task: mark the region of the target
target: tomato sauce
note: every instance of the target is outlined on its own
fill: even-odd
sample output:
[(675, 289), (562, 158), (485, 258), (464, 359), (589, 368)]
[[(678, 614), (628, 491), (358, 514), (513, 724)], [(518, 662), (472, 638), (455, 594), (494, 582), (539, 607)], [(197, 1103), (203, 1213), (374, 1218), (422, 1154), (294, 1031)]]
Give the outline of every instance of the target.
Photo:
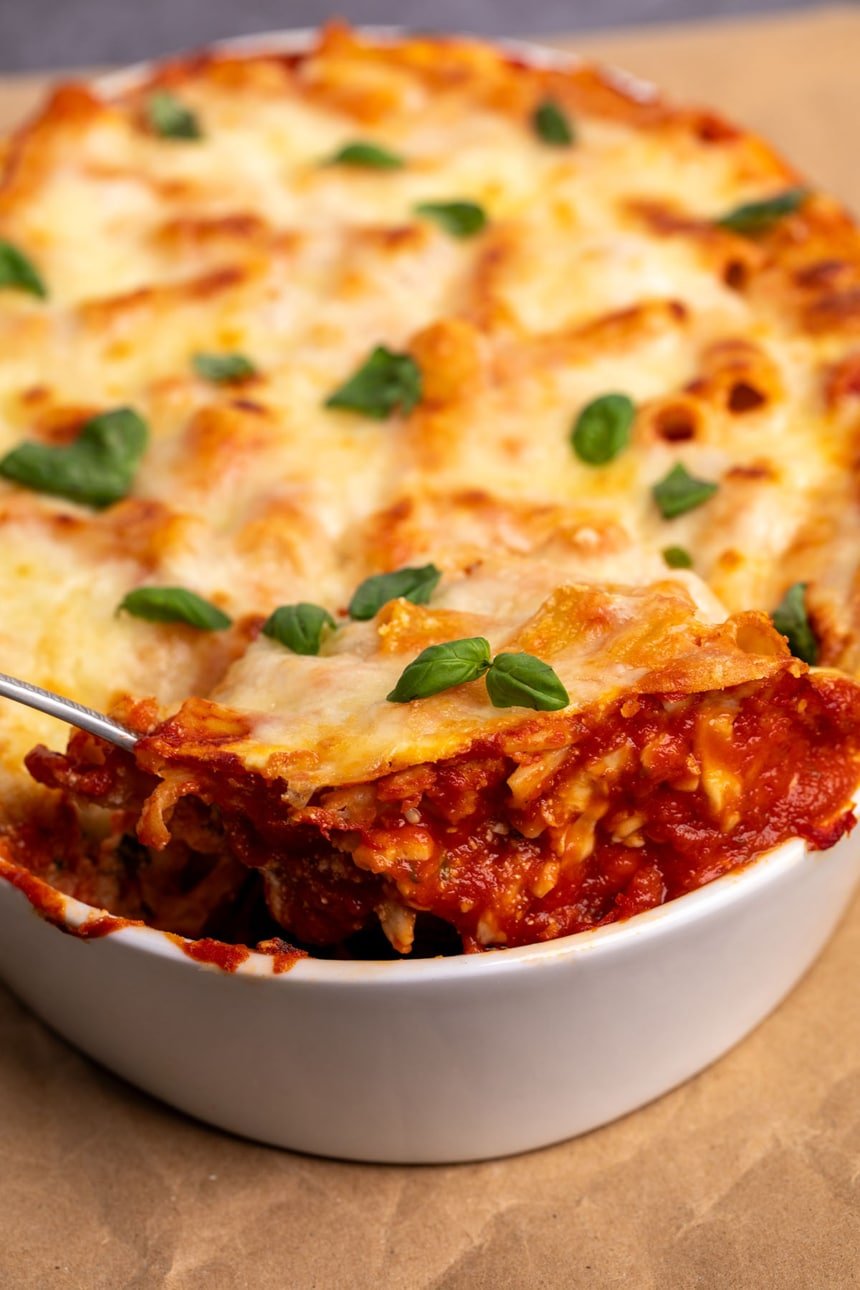
[[(100, 939), (125, 928), (147, 926), (142, 920), (129, 919), (102, 912), (78, 925), (71, 924), (66, 913), (66, 897), (39, 877), (0, 854), (0, 876), (23, 893), (36, 913), (63, 932), (85, 941)], [(194, 962), (216, 967), (231, 974), (249, 959), (252, 951), (248, 946), (231, 944), (207, 937), (192, 940), (169, 933), (163, 934)], [(287, 942), (276, 938), (259, 944), (255, 950), (271, 958), (273, 975), (279, 975), (288, 971), (301, 959), (307, 957), (307, 952), (292, 946)]]
[[(857, 701), (851, 687), (821, 683), (814, 689), (788, 673), (772, 685), (712, 699), (644, 696), (604, 713), (583, 730), (531, 802), (515, 805), (509, 781), (518, 766), (490, 740), (451, 762), (418, 767), (377, 782), (371, 819), (363, 793), (350, 818), (349, 789), (319, 794), (302, 815), (330, 842), (334, 856), (347, 850), (358, 868), (390, 889), (407, 908), (429, 912), (458, 929), (466, 950), (529, 944), (627, 918), (701, 886), (793, 836), (802, 838), (813, 850), (832, 846), (856, 821), (847, 805), (860, 774)], [(272, 794), (255, 788), (242, 798), (247, 847), (272, 874), (295, 875), (303, 830), (271, 812)], [(303, 923), (298, 902), (292, 929), (312, 941), (314, 928)], [(311, 878), (316, 898), (326, 893), (324, 867)], [(339, 896), (334, 887), (327, 891), (327, 915), (334, 918)], [(571, 791), (585, 779), (588, 801)], [(733, 787), (721, 803), (715, 795), (721, 784)], [(248, 842), (248, 820), (252, 821), (257, 843)]]
[[(561, 739), (555, 722), (544, 749), (522, 753), (505, 745), (505, 734), (477, 741), (460, 757), (405, 769), (373, 782), (320, 790), (303, 809), (287, 807), (282, 789), (215, 747), (210, 762), (177, 747), (167, 753), (168, 770), (188, 770), (194, 796), (182, 798), (169, 822), (172, 846), (185, 846), (193, 870), (195, 839), (214, 840), (245, 872), (258, 873), (271, 918), (301, 943), (311, 946), (340, 945), (374, 924), (379, 910), (393, 907), (431, 916), (458, 933), (465, 951), (529, 944), (626, 919), (714, 880), (793, 836), (815, 849), (829, 848), (855, 824), (850, 801), (860, 776), (860, 701), (856, 687), (839, 677), (796, 675), (789, 669), (770, 682), (705, 694), (631, 695), (604, 709), (571, 716)], [(118, 791), (135, 784), (138, 797), (125, 805), (126, 815), (141, 808), (140, 794), (158, 781), (95, 753), (98, 774), (89, 774), (87, 740), (73, 736), (69, 759), (31, 757), (33, 772), (56, 788), (87, 786), (115, 803)], [(192, 959), (234, 972), (248, 957), (248, 947), (206, 937), (175, 940)], [(11, 878), (46, 917), (64, 927), (61, 898), (20, 869)], [(303, 953), (275, 937), (258, 946), (284, 972)], [(131, 922), (106, 915), (77, 934), (92, 938)], [(161, 851), (150, 861), (157, 878)], [(183, 801), (197, 804), (183, 814)]]

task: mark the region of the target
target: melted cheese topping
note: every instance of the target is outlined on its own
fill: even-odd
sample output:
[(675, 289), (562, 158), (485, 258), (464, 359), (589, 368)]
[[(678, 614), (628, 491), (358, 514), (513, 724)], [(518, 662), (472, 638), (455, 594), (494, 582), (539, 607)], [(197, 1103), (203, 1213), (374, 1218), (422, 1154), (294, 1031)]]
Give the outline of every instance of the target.
[[(529, 68), (482, 44), (417, 38), (385, 45), (334, 26), (305, 55), (242, 57), (216, 54), (161, 68), (151, 82), (112, 96), (68, 85), (5, 146), (0, 177), (0, 234), (32, 258), (50, 290), (47, 302), (0, 290), (0, 453), (27, 439), (64, 443), (90, 414), (127, 403), (148, 420), (151, 442), (129, 499), (99, 514), (0, 482), (0, 667), (104, 709), (124, 693), (154, 695), (167, 713), (191, 694), (264, 715), (252, 760), (315, 745), (315, 731), (350, 731), (313, 774), (334, 781), (381, 764), (385, 741), (441, 756), (449, 742), (424, 740), (422, 721), (381, 702), (404, 658), (368, 651), (378, 627), (350, 628), (321, 660), (294, 657), (265, 639), (250, 646), (218, 691), (212, 689), (274, 606), (308, 599), (340, 612), (366, 575), (433, 558), (446, 572), (441, 602), (501, 639), (562, 585), (608, 581), (639, 587), (674, 576), (700, 603), (700, 631), (729, 611), (770, 610), (796, 578), (805, 579), (825, 662), (860, 668), (856, 471), (860, 406), (860, 242), (848, 216), (822, 195), (753, 240), (713, 223), (734, 205), (780, 192), (798, 178), (765, 144), (712, 116), (633, 94), (594, 68)], [(424, 398), (411, 414), (377, 422), (324, 405), (378, 343), (413, 354), (423, 373)], [(221, 638), (114, 614), (122, 595), (140, 584), (182, 584), (223, 606), (240, 624)], [(631, 396), (638, 410), (630, 448), (600, 469), (580, 462), (570, 447), (570, 426), (587, 401), (614, 390)], [(34, 742), (64, 743), (64, 727), (5, 704), (0, 715), (0, 768), (7, 801), (27, 784), (21, 757)], [(671, 522), (662, 519), (649, 490), (677, 462), (720, 487), (709, 503)], [(146, 126), (145, 105), (154, 85), (171, 90), (199, 117), (202, 139), (159, 138)], [(414, 212), (420, 201), (479, 201), (489, 217), (484, 232), (460, 240)], [(197, 351), (242, 351), (259, 372), (243, 386), (211, 385), (192, 370)], [(587, 666), (578, 653), (557, 658), (560, 675), (581, 698), (622, 683), (597, 653)], [(362, 138), (401, 154), (402, 169), (380, 170), (325, 164), (338, 148)], [(575, 146), (550, 147), (533, 131), (531, 113), (548, 96), (576, 123)], [(697, 577), (665, 572), (660, 551), (670, 544), (689, 548)], [(489, 554), (507, 563), (490, 580), (464, 575)], [(437, 699), (423, 710), (448, 724), (455, 699)], [(509, 720), (471, 699), (473, 722)], [(666, 591), (644, 598), (618, 601), (650, 614)]]
[[(512, 568), (508, 561), (489, 562), (452, 584), (426, 608), (401, 599), (392, 601), (369, 623), (355, 623), (329, 635), (317, 657), (301, 657), (264, 638), (248, 651), (208, 702), (190, 700), (158, 736), (142, 745), (141, 764), (163, 772), (163, 758), (209, 757), (236, 754), (250, 768), (287, 784), (291, 802), (306, 802), (318, 788), (373, 779), (418, 763), (453, 757), (468, 750), (478, 739), (504, 734), (502, 747), (535, 753), (571, 742), (578, 712), (612, 705), (621, 694), (693, 694), (770, 679), (788, 668), (803, 671), (763, 614), (746, 614), (709, 626), (681, 580), (658, 582), (637, 589), (569, 583), (557, 589), (558, 567), (533, 560)], [(476, 681), (409, 704), (385, 701), (407, 664), (426, 646), (477, 635), (489, 641), (491, 653), (527, 651), (549, 662), (569, 693), (570, 705), (555, 713), (492, 707), (483, 681)], [(255, 715), (246, 738), (225, 738), (224, 710)]]

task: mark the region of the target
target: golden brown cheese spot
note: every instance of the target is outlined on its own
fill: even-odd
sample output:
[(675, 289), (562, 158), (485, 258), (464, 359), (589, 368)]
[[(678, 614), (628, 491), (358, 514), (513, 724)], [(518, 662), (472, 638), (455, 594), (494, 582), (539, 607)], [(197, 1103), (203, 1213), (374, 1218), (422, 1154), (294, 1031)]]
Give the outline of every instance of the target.
[(135, 557), (143, 568), (157, 569), (186, 544), (189, 524), (188, 517), (176, 513), (166, 504), (155, 499), (129, 498), (111, 508), (102, 525), (106, 552), (121, 545), (124, 550)]
[(473, 616), (454, 611), (434, 610), (400, 598), (388, 602), (379, 612), (374, 620), (378, 634), (379, 648), (382, 653), (409, 653), (416, 654), (428, 646), (473, 635), (480, 621)]
[(647, 300), (639, 304), (609, 313), (597, 319), (539, 337), (534, 343), (538, 362), (563, 363), (577, 361), (604, 350), (627, 350), (664, 332), (684, 327), (689, 315), (688, 307), (680, 300)]
[(652, 401), (640, 410), (636, 425), (637, 436), (670, 444), (687, 443), (702, 438), (707, 423), (698, 400), (690, 395), (679, 394)]
[(153, 231), (152, 238), (155, 250), (171, 261), (199, 272), (202, 265), (211, 263), (213, 267), (238, 261), (247, 262), (277, 251), (282, 254), (295, 250), (298, 243), (298, 235), (282, 231), (276, 234), (267, 221), (254, 212), (239, 212), (209, 216), (175, 215)]
[(851, 408), (853, 406), (860, 410), (860, 350), (854, 350), (834, 364), (827, 372), (825, 378), (824, 395), (827, 406), (836, 410), (845, 407)]
[[(654, 638), (646, 636), (642, 642), (645, 648), (638, 656), (643, 663), (651, 662), (651, 669), (636, 683), (640, 693), (691, 693), (712, 688), (712, 682), (719, 679), (719, 688), (725, 688), (770, 675), (775, 660), (785, 661), (789, 657), (783, 642), (766, 615), (752, 613), (733, 618), (718, 626), (700, 629), (696, 633), (696, 649), (691, 652), (689, 638), (685, 641), (679, 636), (668, 640), (661, 651), (654, 650), (648, 659), (647, 651)], [(663, 659), (658, 659), (657, 653), (662, 651)]]
[(646, 226), (649, 231), (662, 236), (685, 234), (692, 236), (702, 235), (707, 226), (705, 222), (690, 214), (680, 203), (652, 197), (627, 197), (620, 203), (621, 209)]
[(458, 319), (442, 319), (425, 328), (410, 339), (410, 350), (422, 372), (423, 404), (433, 406), (458, 405), (467, 403), (469, 396), (481, 389), (483, 368), (480, 344), (480, 332), (466, 321)]
[(828, 198), (817, 195), (806, 201), (800, 211), (780, 221), (761, 239), (766, 258), (750, 284), (755, 304), (764, 312), (781, 311), (792, 319), (797, 330), (816, 337), (832, 333), (851, 335), (857, 325), (860, 293), (860, 235), (847, 213)]
[(347, 28), (330, 23), (321, 42), (318, 56), (305, 59), (299, 72), (302, 91), (311, 101), (361, 123), (375, 123), (390, 115), (395, 116), (408, 106), (412, 81), (408, 71), (397, 64), (402, 60), (386, 60), (383, 52), (376, 53), (354, 38)]
[(0, 182), (0, 214), (11, 213), (34, 192), (47, 177), (60, 159), (64, 145), (74, 147), (84, 130), (105, 117), (109, 110), (103, 101), (88, 87), (81, 84), (69, 83), (54, 90), (41, 110), (12, 137), (3, 160), (2, 178)]
[(559, 588), (541, 606), (536, 615), (506, 643), (506, 648), (513, 651), (523, 651), (548, 660), (559, 652), (586, 640), (612, 622), (612, 599), (603, 589), (596, 587), (570, 586)]
[(627, 199), (622, 208), (636, 221), (641, 223), (655, 236), (663, 238), (678, 237), (686, 239), (694, 246), (698, 260), (729, 288), (734, 291), (743, 292), (751, 280), (767, 263), (767, 254), (758, 241), (744, 237), (722, 228), (709, 218), (703, 219), (692, 215), (680, 204), (648, 198)]
[(583, 508), (525, 502), (495, 496), (478, 488), (461, 490), (447, 496), (422, 493), (400, 498), (384, 511), (369, 518), (364, 529), (366, 544), (364, 556), (374, 571), (388, 571), (414, 562), (432, 548), (437, 565), (446, 569), (465, 569), (491, 554), (552, 556), (566, 568), (594, 566), (631, 548), (631, 536), (621, 525), (602, 516), (583, 512)]
[(725, 474), (724, 479), (727, 483), (748, 481), (753, 482), (763, 481), (774, 483), (779, 482), (780, 476), (779, 468), (773, 463), (766, 460), (762, 461), (755, 461), (731, 467)]
[(783, 658), (789, 658), (789, 650), (785, 639), (778, 633), (774, 632), (770, 619), (760, 613), (750, 612), (736, 615), (733, 620), (735, 638), (738, 648), (746, 653)]
[(56, 446), (69, 444), (75, 440), (86, 422), (99, 413), (101, 409), (95, 406), (43, 405), (31, 417), (29, 427), (31, 437)]
[(474, 261), (464, 303), (464, 313), (479, 329), (489, 332), (509, 330), (517, 333), (520, 323), (513, 307), (506, 297), (506, 286), (511, 280), (516, 281), (518, 266), (527, 253), (523, 243), (522, 229), (511, 223), (498, 223), (489, 229), (481, 241), (481, 246)]
[(693, 603), (686, 589), (678, 584), (665, 583), (661, 586), (651, 605), (652, 613), (647, 621), (642, 619), (625, 626), (615, 637), (609, 651), (613, 661), (636, 667), (646, 667), (655, 663), (668, 652), (670, 656), (676, 646), (682, 651), (690, 647), (683, 633), (673, 634), (672, 629), (689, 623)]
[(245, 272), (238, 267), (224, 267), (187, 280), (178, 285), (155, 288), (141, 287), (118, 296), (86, 302), (80, 306), (81, 324), (95, 332), (102, 332), (113, 326), (127, 324), (146, 316), (157, 318), (178, 305), (199, 301), (206, 302), (241, 285), (245, 278)]
[(235, 401), (232, 406), (209, 405), (194, 415), (188, 425), (180, 451), (178, 466), (187, 488), (205, 492), (222, 488), (232, 471), (253, 460), (275, 440), (275, 428), (260, 407), (237, 406)]
[(759, 410), (771, 402), (780, 400), (784, 394), (783, 384), (776, 364), (761, 347), (747, 340), (732, 338), (713, 343), (703, 352), (700, 362), (700, 374), (689, 386), (691, 392), (732, 414), (738, 416)]

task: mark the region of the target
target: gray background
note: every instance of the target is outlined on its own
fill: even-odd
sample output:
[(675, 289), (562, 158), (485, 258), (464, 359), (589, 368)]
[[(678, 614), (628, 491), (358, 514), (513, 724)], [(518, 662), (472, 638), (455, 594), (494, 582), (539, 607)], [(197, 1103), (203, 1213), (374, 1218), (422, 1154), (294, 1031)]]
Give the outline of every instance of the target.
[(347, 0), (63, 0), (0, 0), (0, 72), (124, 63), (234, 35), (297, 26), (316, 25), (335, 11), (355, 22), (400, 23), (424, 30), (441, 29), (510, 35), (567, 32), (626, 24), (643, 24), (794, 8), (824, 8), (824, 0), (691, 0), (493, 0)]

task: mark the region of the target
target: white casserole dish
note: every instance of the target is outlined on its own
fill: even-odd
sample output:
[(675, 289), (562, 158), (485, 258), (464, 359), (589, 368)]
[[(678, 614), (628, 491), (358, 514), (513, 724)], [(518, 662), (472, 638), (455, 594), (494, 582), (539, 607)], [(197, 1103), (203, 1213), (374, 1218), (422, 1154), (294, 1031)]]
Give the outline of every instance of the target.
[[(624, 923), (525, 948), (466, 957), (389, 963), (302, 960), (282, 976), (274, 973), (271, 957), (253, 953), (234, 974), (194, 962), (175, 941), (151, 929), (131, 926), (90, 942), (65, 934), (36, 915), (21, 892), (0, 878), (0, 977), (59, 1034), (135, 1085), (206, 1122), (273, 1145), (356, 1160), (415, 1163), (473, 1160), (533, 1149), (590, 1130), (649, 1101), (696, 1073), (745, 1036), (790, 990), (824, 946), (860, 877), (860, 831), (828, 852), (812, 854), (797, 840), (782, 845), (746, 869)], [(257, 36), (221, 48), (284, 50), (303, 48), (312, 33)], [(63, 918), (72, 930), (103, 912), (63, 897)], [(147, 72), (143, 66), (102, 79), (106, 92), (124, 91)], [(569, 57), (512, 42), (507, 48), (533, 59), (570, 64)], [(651, 89), (619, 73), (625, 88), (647, 98)]]
[[(273, 974), (271, 958), (255, 953), (233, 975), (192, 961), (161, 932), (134, 926), (88, 942), (63, 934), (32, 911), (24, 895), (0, 879), (0, 977), (56, 1031), (122, 1077), (183, 1111), (230, 1131), (278, 1146), (356, 1160), (415, 1163), (473, 1160), (529, 1150), (590, 1130), (655, 1098), (717, 1059), (767, 1015), (802, 976), (825, 944), (860, 878), (860, 830), (828, 852), (809, 854), (801, 841), (789, 841), (745, 869), (631, 920), (544, 944), (474, 956), (389, 963), (302, 960), (282, 976)], [(66, 918), (73, 927), (102, 912), (66, 899)]]

